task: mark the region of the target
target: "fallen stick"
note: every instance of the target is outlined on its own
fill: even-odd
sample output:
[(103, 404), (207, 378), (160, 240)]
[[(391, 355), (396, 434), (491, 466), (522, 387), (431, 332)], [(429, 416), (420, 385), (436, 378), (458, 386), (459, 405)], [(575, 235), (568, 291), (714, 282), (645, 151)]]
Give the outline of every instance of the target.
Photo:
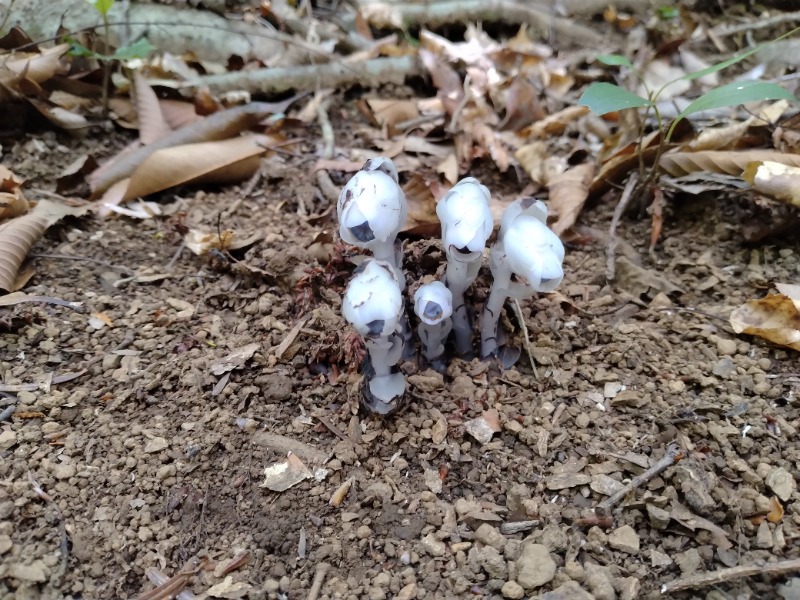
[(666, 583), (661, 586), (660, 593), (665, 594), (714, 585), (756, 575), (776, 576), (800, 571), (800, 559), (792, 559), (773, 563), (758, 562), (751, 565), (743, 565), (691, 576)]
[(234, 72), (199, 77), (183, 83), (180, 87), (187, 88), (206, 86), (216, 93), (234, 90), (244, 90), (252, 92), (277, 93), (293, 89), (297, 91), (312, 91), (325, 88), (335, 88), (358, 83), (367, 86), (375, 86), (388, 83), (402, 84), (406, 77), (421, 73), (421, 66), (416, 58), (411, 56), (389, 58), (378, 58), (360, 62), (346, 63), (342, 62), (284, 68), (268, 68)]
[(320, 563), (317, 567), (314, 579), (306, 600), (316, 600), (321, 590), (324, 579), (331, 566), (327, 563)]
[(455, 23), (463, 24), (479, 21), (489, 21), (519, 24), (528, 24), (542, 32), (551, 32), (558, 36), (563, 36), (582, 43), (597, 45), (603, 41), (603, 37), (594, 30), (577, 24), (569, 19), (552, 15), (546, 9), (533, 7), (525, 3), (508, 0), (446, 0), (438, 2), (413, 4), (409, 3), (392, 4), (381, 2), (371, 2), (362, 0), (359, 4), (361, 15), (371, 25), (378, 28), (393, 27), (404, 30), (417, 26), (433, 28)]
[(680, 450), (677, 444), (670, 444), (667, 449), (665, 455), (658, 461), (644, 472), (634, 478), (624, 487), (614, 494), (610, 496), (600, 503), (594, 511), (606, 515), (609, 510), (615, 506), (629, 493), (633, 490), (643, 485), (662, 472), (679, 461), (682, 458)]
[(606, 280), (611, 282), (615, 280), (616, 272), (616, 248), (617, 244), (616, 233), (617, 226), (629, 203), (638, 180), (637, 173), (632, 173), (628, 180), (618, 203), (614, 211), (609, 229), (609, 234), (606, 261)]

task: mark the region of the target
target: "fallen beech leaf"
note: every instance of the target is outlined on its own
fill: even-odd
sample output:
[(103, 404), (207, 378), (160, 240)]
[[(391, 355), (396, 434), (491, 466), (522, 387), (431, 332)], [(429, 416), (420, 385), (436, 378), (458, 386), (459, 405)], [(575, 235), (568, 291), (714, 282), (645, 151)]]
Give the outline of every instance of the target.
[(769, 150), (747, 150), (745, 151), (712, 151), (690, 152), (674, 152), (663, 155), (659, 162), (659, 167), (673, 177), (678, 177), (700, 171), (740, 176), (751, 162), (774, 162), (790, 166), (800, 167), (800, 155), (786, 154), (781, 152)]
[(154, 143), (170, 134), (172, 130), (162, 113), (158, 98), (152, 88), (147, 82), (140, 70), (135, 70), (133, 76), (136, 111), (138, 117), (139, 135), (140, 141), (146, 145)]
[(219, 182), (238, 181), (252, 174), (258, 167), (258, 157), (265, 152), (277, 139), (267, 135), (253, 134), (220, 141), (189, 144), (162, 149), (149, 155), (133, 173), (126, 191), (123, 200), (144, 196), (181, 184), (193, 182)]
[(157, 151), (184, 145), (228, 139), (253, 126), (272, 113), (274, 106), (268, 103), (252, 103), (216, 113), (191, 125), (184, 127), (149, 145), (137, 148), (120, 156), (101, 166), (88, 178), (93, 192), (93, 198), (97, 198), (116, 182), (132, 175), (142, 163)]
[(574, 225), (584, 205), (589, 193), (589, 187), (595, 174), (595, 163), (583, 163), (575, 166), (551, 178), (548, 184), (551, 211), (557, 216), (551, 227), (556, 234), (560, 235)]
[(795, 206), (800, 206), (800, 168), (769, 161), (753, 162), (748, 164), (742, 176), (744, 180), (751, 184), (754, 190), (771, 198), (791, 204)]
[(686, 507), (676, 500), (673, 500), (671, 506), (670, 517), (685, 527), (693, 531), (700, 529), (710, 532), (713, 543), (720, 548), (725, 549), (731, 548), (732, 544), (728, 538), (727, 534), (723, 529), (707, 519), (694, 514)]
[(83, 155), (76, 160), (63, 170), (56, 181), (56, 192), (62, 195), (69, 190), (73, 190), (78, 186), (85, 181), (86, 175), (96, 169), (98, 165), (95, 159), (89, 155)]
[(779, 345), (786, 346), (796, 350), (800, 350), (800, 285), (782, 284), (776, 284), (777, 293), (769, 295), (761, 299), (748, 301), (733, 311), (730, 317), (730, 322), (733, 329), (737, 334), (743, 333), (760, 337)]
[(510, 165), (510, 159), (507, 151), (497, 134), (496, 130), (483, 122), (474, 122), (472, 134), (473, 132), (474, 139), (479, 146), (486, 150), (498, 168), (502, 172), (506, 172)]
[(27, 98), (28, 102), (43, 116), (55, 125), (65, 130), (82, 135), (88, 133), (89, 122), (83, 116), (55, 105), (48, 101), (39, 100), (34, 98)]
[(264, 487), (276, 492), (282, 492), (307, 479), (312, 477), (312, 473), (296, 454), (289, 453), (286, 459), (275, 464), (265, 468), (264, 472), (265, 480), (259, 487)]
[(226, 356), (215, 360), (209, 368), (214, 375), (219, 376), (235, 369), (243, 367), (248, 360), (260, 349), (259, 343), (252, 343), (235, 349)]
[(436, 166), (436, 172), (442, 174), (449, 183), (454, 186), (457, 181), (459, 173), (457, 159), (454, 152), (450, 152), (444, 160)]
[(439, 183), (438, 179), (426, 179), (421, 173), (415, 173), (407, 183), (402, 186), (407, 200), (409, 209), (407, 219), (401, 231), (424, 237), (431, 237), (438, 235), (440, 224), (436, 211), (437, 200), (446, 193), (447, 189)]
[(536, 184), (543, 184), (543, 172), (542, 168), (544, 159), (548, 156), (548, 146), (542, 141), (534, 141), (517, 149), (515, 153), (515, 157), (521, 166)]
[(441, 101), (447, 113), (452, 115), (460, 105), (464, 98), (464, 91), (461, 78), (457, 72), (451, 67), (438, 59), (434, 53), (427, 50), (419, 50), (419, 56), (423, 64), (430, 74), (432, 82), (438, 91), (437, 96)]

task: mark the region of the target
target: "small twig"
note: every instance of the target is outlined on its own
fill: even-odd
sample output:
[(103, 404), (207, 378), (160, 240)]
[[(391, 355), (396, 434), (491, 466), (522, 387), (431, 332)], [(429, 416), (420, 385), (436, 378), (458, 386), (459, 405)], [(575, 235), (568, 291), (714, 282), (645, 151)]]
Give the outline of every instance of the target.
[(672, 581), (662, 585), (660, 589), (662, 595), (686, 590), (715, 585), (739, 579), (758, 575), (777, 576), (800, 571), (800, 559), (791, 559), (772, 563), (758, 562), (751, 565), (741, 565), (700, 574)]
[(322, 415), (318, 414), (311, 415), (323, 424), (323, 425), (335, 435), (341, 439), (349, 443), (354, 444), (351, 438), (345, 434), (328, 419)]
[(646, 483), (680, 460), (682, 456), (678, 445), (673, 443), (669, 445), (664, 456), (647, 470), (635, 477), (625, 486), (617, 492), (604, 500), (596, 507), (596, 512), (607, 514), (609, 510), (615, 506), (630, 492)]
[(54, 508), (57, 517), (60, 535), (61, 567), (59, 577), (66, 572), (69, 555), (69, 545), (62, 511), (58, 505), (51, 496), (44, 491), (38, 482), (34, 479), (33, 475), (29, 470), (28, 478), (37, 496), (49, 504)]
[[(334, 155), (335, 144), (334, 139), (334, 131), (328, 113), (330, 103), (329, 99), (325, 99), (319, 105), (317, 109), (317, 117), (321, 132), (323, 143), (322, 154), (321, 158), (324, 160), (331, 160)], [(316, 177), (319, 188), (327, 200), (332, 204), (338, 202), (339, 191), (332, 181), (327, 170), (321, 169), (316, 172)]]
[(317, 567), (312, 585), (307, 596), (307, 600), (316, 600), (321, 590), (324, 579), (331, 566), (327, 563), (320, 563)]
[(532, 353), (528, 329), (524, 319), (518, 299), (515, 298), (513, 302), (513, 307), (523, 333), (525, 349), (528, 357), (536, 380), (538, 380), (538, 373)]
[(10, 420), (16, 409), (15, 403), (5, 408), (0, 414), (0, 423), (1, 423), (7, 420), (11, 421)]
[(127, 267), (120, 265), (116, 265), (89, 257), (58, 254), (34, 253), (29, 256), (40, 258), (47, 258), (63, 260), (72, 260), (92, 263), (132, 275), (135, 275), (135, 271)]
[(165, 272), (171, 272), (174, 268), (179, 258), (186, 246), (186, 242), (184, 238), (179, 246), (168, 263), (166, 264), (165, 268)]
[(531, 530), (540, 524), (540, 520), (524, 520), (526, 521), (505, 522), (500, 525), (500, 532), (505, 535), (513, 535), (522, 532)]
[(154, 589), (139, 596), (137, 600), (165, 600), (176, 596), (186, 585), (190, 577), (199, 571), (204, 564), (204, 560), (197, 557), (192, 557), (176, 574)]
[(711, 29), (711, 33), (720, 37), (731, 35), (742, 32), (756, 30), (754, 29), (768, 28), (788, 22), (795, 22), (800, 21), (800, 11), (794, 11), (780, 14), (769, 18), (760, 18), (754, 21), (735, 25), (719, 25)]
[(637, 173), (632, 173), (628, 180), (618, 203), (614, 211), (609, 230), (609, 236), (607, 249), (606, 266), (606, 279), (613, 282), (615, 278), (616, 243), (616, 230), (620, 220), (630, 201), (638, 179)]

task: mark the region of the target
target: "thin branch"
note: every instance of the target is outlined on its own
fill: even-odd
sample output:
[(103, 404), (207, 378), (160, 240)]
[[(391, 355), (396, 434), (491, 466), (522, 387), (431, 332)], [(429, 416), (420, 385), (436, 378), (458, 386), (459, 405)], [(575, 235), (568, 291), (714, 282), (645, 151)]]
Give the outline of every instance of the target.
[(682, 457), (678, 444), (670, 444), (668, 447), (664, 456), (647, 470), (635, 477), (624, 487), (614, 494), (608, 497), (597, 506), (596, 511), (603, 514), (607, 514), (609, 510), (615, 506), (629, 493), (645, 484), (671, 466), (678, 462)]
[(358, 62), (347, 63), (341, 62), (318, 65), (268, 68), (232, 72), (216, 75), (202, 76), (181, 84), (181, 88), (199, 87), (206, 86), (216, 93), (234, 90), (243, 90), (266, 93), (277, 93), (289, 90), (314, 90), (352, 85), (356, 83), (369, 87), (375, 87), (389, 83), (402, 84), (407, 77), (421, 73), (421, 66), (416, 58), (411, 56), (392, 58), (379, 58)]
[(780, 14), (769, 18), (762, 18), (752, 21), (735, 25), (718, 25), (711, 29), (711, 33), (717, 36), (722, 37), (763, 28), (771, 28), (777, 25), (788, 23), (795, 23), (800, 21), (800, 11), (794, 11)]
[[(319, 105), (317, 111), (317, 116), (323, 140), (322, 160), (331, 160), (334, 155), (334, 131), (328, 115), (329, 99), (325, 99)], [(318, 169), (316, 173), (317, 184), (325, 198), (332, 204), (338, 201), (339, 190), (333, 183), (327, 170), (323, 169)]]
[(307, 600), (316, 600), (321, 590), (324, 579), (331, 566), (327, 563), (320, 563), (317, 567), (313, 582), (308, 594)]
[(672, 581), (662, 585), (660, 589), (662, 594), (668, 594), (686, 590), (717, 585), (723, 583), (757, 575), (776, 576), (783, 575), (800, 571), (800, 559), (796, 558), (772, 563), (759, 562), (749, 565), (741, 565), (700, 574)]
[(631, 174), (621, 196), (620, 200), (615, 209), (610, 226), (606, 260), (606, 279), (613, 282), (615, 278), (616, 247), (617, 243), (616, 236), (616, 230), (620, 220), (631, 199), (638, 180), (638, 176), (635, 172)]

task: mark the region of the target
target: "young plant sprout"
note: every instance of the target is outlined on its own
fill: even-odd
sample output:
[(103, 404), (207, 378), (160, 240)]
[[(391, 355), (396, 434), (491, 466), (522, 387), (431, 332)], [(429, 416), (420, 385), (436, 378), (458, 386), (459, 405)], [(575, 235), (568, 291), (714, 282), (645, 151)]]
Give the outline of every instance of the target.
[(451, 317), (453, 311), (451, 291), (441, 282), (437, 281), (420, 286), (414, 295), (414, 310), (420, 321), (418, 332), (423, 346), (423, 353), (426, 360), (437, 370), (445, 370), (446, 366), (443, 360), (446, 339), (452, 328)]
[(405, 391), (405, 377), (396, 367), (403, 352), (404, 342), (400, 325), (404, 312), (404, 303), (396, 268), (388, 262), (370, 259), (360, 265), (346, 288), (342, 308), (343, 316), (364, 339), (368, 355), (364, 371), (365, 378), (362, 394), (366, 406), (374, 412), (385, 415), (392, 413), (399, 407)]
[[(340, 226), (340, 236), (346, 242), (369, 250), (376, 259), (388, 262), (397, 269), (401, 269), (402, 250), (396, 237), (406, 220), (408, 208), (404, 194), (398, 183), (398, 173), (392, 161), (384, 157), (377, 157), (367, 161), (359, 172), (354, 175), (344, 187), (338, 199), (337, 209)], [(401, 275), (400, 280), (404, 283), (404, 279)]]
[(472, 353), (472, 329), (464, 296), (467, 289), (475, 279), (480, 268), (484, 249), (493, 229), (493, 221), (489, 206), (490, 193), (487, 187), (470, 177), (460, 181), (437, 203), (437, 215), (441, 223), (443, 243), (447, 258), (446, 283), (453, 296), (454, 313), (452, 319), (452, 325), (455, 336), (455, 349), (459, 355), (466, 356)]
[(483, 311), (481, 326), (481, 356), (486, 357), (495, 353), (498, 348), (497, 335), (498, 323), (506, 298), (510, 297), (519, 299), (531, 296), (535, 292), (552, 292), (563, 279), (564, 248), (559, 238), (546, 226), (547, 210), (543, 203), (532, 198), (524, 198), (513, 203), (504, 212), (498, 237), (490, 252), (490, 266), (493, 277), (493, 283)]

